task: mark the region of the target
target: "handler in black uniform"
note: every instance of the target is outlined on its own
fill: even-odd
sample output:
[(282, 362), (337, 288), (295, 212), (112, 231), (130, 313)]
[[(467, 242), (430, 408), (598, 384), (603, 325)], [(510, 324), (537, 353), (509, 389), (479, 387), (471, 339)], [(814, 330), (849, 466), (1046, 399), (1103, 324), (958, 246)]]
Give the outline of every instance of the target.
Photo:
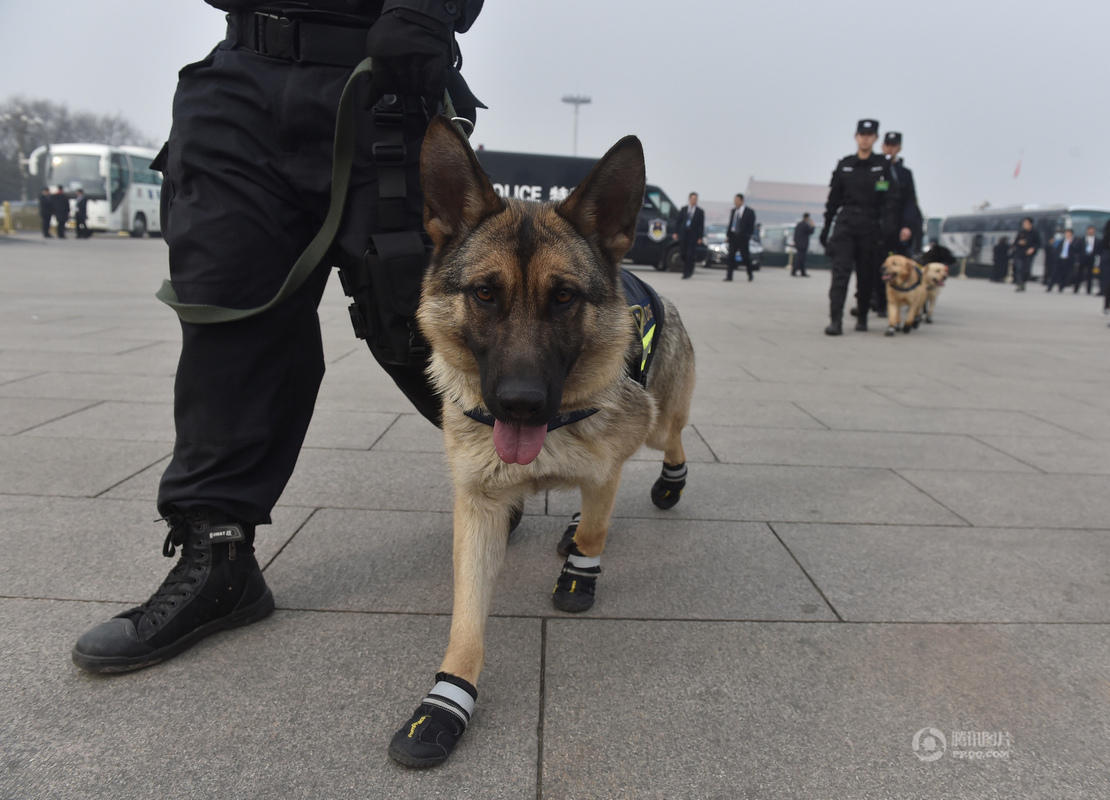
[(392, 311), (414, 312), (429, 245), (423, 233), (419, 170), (420, 147), (429, 118), (439, 112), (446, 84), (458, 113), (472, 119), (477, 102), (457, 72), (460, 59), (454, 34), (470, 28), (483, 0), (273, 0), (206, 0), (228, 13), (227, 37), (205, 58), (180, 70), (170, 139), (152, 166), (164, 172), (161, 215), (173, 290), (179, 303), (253, 310), (274, 298), (298, 257), (319, 230), (329, 207), (338, 99), (355, 66), (369, 55), (373, 60), (372, 81), (357, 77), (353, 117), (355, 152), (342, 222), (320, 264), (292, 294), (260, 312), (230, 322), (187, 321), (182, 307), (182, 347), (175, 385), (175, 446), (159, 488), (157, 507), (169, 525), (162, 552), (171, 558), (180, 546), (181, 559), (147, 602), (85, 632), (72, 650), (74, 663), (91, 672), (119, 672), (141, 668), (170, 658), (212, 632), (256, 622), (275, 606), (252, 551), (256, 526), (270, 523), (270, 513), (293, 471), (325, 370), (317, 309), (331, 266), (338, 266), (345, 290), (356, 298), (351, 317), (378, 360), (419, 410), (438, 425), (439, 404), (423, 378), (426, 358), (414, 329), (396, 325)]
[[(890, 238), (896, 226), (899, 209), (899, 194), (891, 173), (890, 162), (872, 151), (878, 135), (879, 125), (873, 118), (858, 121), (856, 134), (857, 152), (840, 160), (832, 174), (823, 227), (819, 239), (831, 258), (830, 323), (824, 331), (829, 335), (841, 335), (843, 310), (851, 274), (855, 269), (857, 282), (857, 296), (861, 301), (855, 330), (867, 331), (868, 302), (877, 268), (882, 260), (882, 244)], [(829, 236), (835, 219), (835, 229)]]
[[(882, 150), (884, 157), (890, 161), (892, 178), (900, 199), (900, 210), (898, 224), (887, 246), (887, 251), (910, 257), (919, 248), (923, 235), (923, 216), (918, 205), (914, 180), (912, 171), (906, 167), (899, 155), (902, 148), (902, 133), (890, 131), (884, 135)], [(886, 296), (885, 287), (880, 279), (881, 263), (876, 268), (876, 276), (873, 286), (874, 307), (878, 314), (886, 314)]]
[(91, 234), (88, 229), (87, 224), (87, 208), (88, 200), (82, 188), (76, 189), (75, 208), (75, 215), (76, 235), (78, 239), (90, 238)]

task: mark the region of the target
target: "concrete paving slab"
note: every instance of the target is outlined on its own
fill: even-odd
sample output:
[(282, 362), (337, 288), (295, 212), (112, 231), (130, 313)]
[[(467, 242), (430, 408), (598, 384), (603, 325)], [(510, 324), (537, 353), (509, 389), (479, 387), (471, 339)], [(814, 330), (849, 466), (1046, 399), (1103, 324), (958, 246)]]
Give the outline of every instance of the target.
[(899, 474), (974, 525), (1006, 527), (1087, 528), (1104, 529), (1110, 519), (1110, 495), (1106, 491), (1106, 478), (1098, 475), (1027, 475), (1021, 474), (999, 475), (971, 472), (952, 472), (944, 473), (899, 469)]
[[(595, 618), (664, 619), (734, 619), (793, 620), (836, 619), (816, 589), (765, 524), (679, 520), (638, 520), (613, 518), (602, 562), (603, 574), (598, 583), (596, 604), (585, 616)], [(550, 595), (563, 561), (554, 550), (568, 520), (549, 517), (527, 517), (507, 550), (505, 566), (494, 598), (493, 613), (568, 617), (552, 607)]]
[(295, 471), (280, 499), (285, 504), (315, 507), (319, 506), (392, 510), (419, 510), (450, 511), (453, 506), (453, 494), (445, 461), (442, 455), (428, 453), (366, 452), (306, 449), (301, 454)]
[(906, 408), (891, 409), (875, 406), (831, 404), (816, 398), (797, 402), (799, 406), (832, 429), (847, 430), (894, 432), (986, 434), (1019, 434), (1033, 436), (1059, 436), (1063, 432), (1061, 428), (1023, 412), (1002, 410)]
[[(168, 528), (158, 520), (153, 496), (145, 501), (32, 497), (0, 495), (0, 522), (3, 528), (4, 558), (0, 560), (0, 594), (15, 597), (115, 601), (136, 604), (147, 599), (176, 561), (162, 556), (162, 543)], [(274, 525), (258, 527), (255, 550), (262, 566), (271, 561), (311, 514), (312, 510), (287, 506), (274, 509)]]
[(24, 433), (25, 436), (60, 438), (161, 442), (172, 445), (175, 437), (172, 403), (142, 403), (105, 401), (87, 409), (37, 427)]
[(7, 662), (0, 674), (0, 740), (5, 741), (0, 796), (43, 799), (83, 797), (110, 800), (157, 797), (405, 798), (460, 798), (517, 800), (535, 796), (541, 636), (539, 621), (491, 619), (479, 707), (451, 762), (436, 771), (412, 771), (395, 764), (385, 754), (389, 739), (431, 686), (450, 621), (443, 617), (278, 612), (255, 626), (214, 636), (170, 662), (138, 673), (107, 678), (83, 674), (69, 662), (70, 637), (57, 632), (83, 629), (118, 609), (114, 605), (0, 599), (0, 628)]
[[(1110, 756), (1103, 745), (1110, 702), (1096, 687), (1106, 684), (1110, 637), (1106, 628), (1078, 625), (988, 626), (569, 621), (547, 622), (542, 797), (677, 798), (745, 799), (831, 797), (846, 800), (901, 798), (1009, 798), (1090, 800), (1110, 794)], [(947, 744), (926, 751), (931, 727), (942, 732)], [(969, 753), (1008, 754), (973, 760), (962, 756)], [(971, 744), (970, 731), (995, 733)]]
[[(642, 462), (626, 463), (615, 509), (616, 516), (636, 518), (766, 521), (809, 521), (962, 525), (966, 522), (891, 471), (879, 469), (740, 465), (716, 464), (701, 470), (691, 466), (681, 501), (672, 510), (660, 511), (650, 502), (649, 489), (659, 475), (659, 466)], [(571, 491), (551, 491), (549, 495), (548, 513), (567, 517), (579, 508), (579, 493)]]
[(31, 350), (6, 351), (0, 352), (0, 368), (18, 370), (36, 374), (47, 372), (76, 373), (93, 373), (109, 375), (133, 375), (174, 376), (180, 349), (180, 342), (154, 344), (117, 355), (97, 355)]
[(410, 452), (437, 453), (442, 457), (444, 453), (443, 435), (442, 430), (434, 426), (420, 414), (408, 413), (397, 415), (394, 422), (374, 444), (374, 451)]
[(65, 372), (67, 373), (47, 373), (0, 386), (0, 396), (12, 397), (57, 398), (143, 402), (173, 402), (173, 377), (161, 376)]
[(366, 411), (347, 411), (328, 408), (316, 410), (306, 436), (304, 447), (330, 449), (369, 450), (396, 420), (398, 415), (384, 412)]
[(0, 435), (12, 435), (43, 426), (53, 420), (73, 414), (92, 405), (94, 401), (33, 398), (14, 398), (0, 397)]
[(21, 436), (17, 437), (0, 437), (0, 461), (5, 465), (0, 478), (0, 493), (11, 494), (77, 496), (94, 496), (137, 473), (167, 455), (170, 449), (166, 444), (139, 442), (102, 441), (86, 439), (53, 439), (44, 437)]
[(1110, 622), (1110, 528), (1102, 531), (1018, 530), (999, 528), (959, 528), (775, 524), (773, 528), (843, 618), (852, 621), (928, 622)]
[(716, 396), (696, 391), (692, 402), (690, 418), (695, 425), (722, 423), (754, 427), (773, 428), (823, 429), (827, 427), (822, 421), (815, 418), (796, 403), (790, 402), (750, 400), (744, 397), (743, 391), (737, 388), (728, 396)]
[(982, 435), (976, 438), (995, 448), (1049, 473), (1078, 473), (1090, 475), (1101, 474), (1110, 474), (1110, 438), (1092, 438), (1063, 436), (1054, 438), (1036, 437)]
[(1035, 472), (1032, 467), (968, 436), (937, 434), (922, 434), (819, 430), (772, 430), (733, 426), (714, 426), (701, 424), (697, 428), (720, 461), (727, 463), (940, 469), (958, 469), (1003, 472)]
[(169, 462), (172, 451), (172, 445), (166, 456), (152, 464), (148, 467), (116, 485), (110, 490), (99, 496), (106, 499), (123, 499), (142, 500), (153, 503), (157, 495), (160, 480)]
[[(597, 604), (588, 614), (594, 617), (728, 619), (834, 619), (819, 594), (765, 524), (614, 519), (606, 551)], [(266, 572), (280, 608), (419, 613), (450, 613), (452, 601), (452, 539), (450, 514), (322, 510), (314, 515)], [(566, 520), (528, 514), (510, 540), (494, 596), (493, 613), (512, 616), (564, 616), (550, 605), (550, 592), (563, 561), (554, 551)]]

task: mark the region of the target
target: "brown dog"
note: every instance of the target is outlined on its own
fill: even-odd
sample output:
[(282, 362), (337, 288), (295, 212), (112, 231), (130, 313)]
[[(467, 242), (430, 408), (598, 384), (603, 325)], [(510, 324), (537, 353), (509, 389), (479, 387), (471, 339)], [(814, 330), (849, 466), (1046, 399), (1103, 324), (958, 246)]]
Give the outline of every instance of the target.
[[(926, 290), (922, 267), (907, 257), (891, 253), (882, 265), (882, 278), (886, 285), (888, 325), (885, 335), (892, 336), (899, 328), (905, 333), (911, 332), (925, 302)], [(900, 321), (902, 307), (906, 308), (905, 319)]]
[[(638, 139), (628, 136), (616, 144), (562, 204), (544, 204), (499, 198), (463, 137), (446, 120), (436, 119), (428, 129), (421, 156), (425, 225), (436, 249), (424, 281), (418, 321), (434, 353), (429, 372), (442, 396), (445, 445), (454, 485), (454, 604), (450, 638), (435, 686), (390, 743), (390, 756), (409, 767), (433, 766), (447, 759), (470, 719), (484, 656), (484, 633), (494, 582), (502, 561), (511, 517), (520, 510), (525, 495), (552, 487), (578, 487), (583, 509), (552, 599), (558, 610), (577, 612), (590, 608), (624, 462), (644, 444), (664, 451), (663, 473), (651, 491), (655, 505), (668, 509), (678, 501), (687, 474), (681, 432), (687, 421), (694, 382), (693, 349), (674, 306), (663, 300), (650, 316), (643, 305), (628, 306), (620, 263), (633, 241), (645, 183), (643, 152)], [(647, 361), (653, 366), (646, 379), (634, 379)]]
[(937, 262), (923, 264), (924, 278), (926, 289), (926, 297), (923, 308), (924, 322), (932, 324), (932, 314), (935, 309), (937, 299), (941, 290), (945, 285), (949, 272), (948, 265)]

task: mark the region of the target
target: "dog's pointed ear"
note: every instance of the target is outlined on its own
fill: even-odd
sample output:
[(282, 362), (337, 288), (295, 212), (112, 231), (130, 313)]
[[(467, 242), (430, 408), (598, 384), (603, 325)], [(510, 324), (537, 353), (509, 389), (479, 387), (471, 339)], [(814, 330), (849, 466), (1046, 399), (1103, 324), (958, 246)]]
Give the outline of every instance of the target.
[(437, 250), (441, 250), (454, 240), (476, 227), (485, 218), (502, 210), (506, 204), (497, 194), (465, 138), (445, 117), (440, 116), (432, 119), (424, 138), (420, 159), (420, 171), (424, 202), (424, 225)]
[(643, 149), (638, 137), (629, 135), (617, 142), (597, 163), (586, 178), (556, 209), (585, 238), (595, 242), (613, 266), (617, 266), (634, 242), (637, 217), (642, 206), (646, 182)]

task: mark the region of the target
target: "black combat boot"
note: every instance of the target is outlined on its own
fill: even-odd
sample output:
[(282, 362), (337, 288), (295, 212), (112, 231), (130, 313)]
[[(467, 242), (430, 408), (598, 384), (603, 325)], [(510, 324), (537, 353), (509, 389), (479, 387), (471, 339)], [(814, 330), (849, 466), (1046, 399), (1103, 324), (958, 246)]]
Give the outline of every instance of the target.
[(838, 317), (832, 317), (830, 323), (825, 329), (825, 334), (831, 336), (839, 336), (843, 334), (842, 325), (842, 320)]
[(212, 521), (227, 517), (207, 509), (194, 509), (167, 517), (170, 527), (162, 551), (169, 558), (181, 547), (181, 557), (156, 592), (146, 602), (90, 629), (79, 638), (71, 653), (75, 664), (88, 672), (113, 673), (140, 669), (169, 659), (211, 633), (252, 623), (269, 615), (275, 609), (272, 594), (266, 586), (253, 552), (253, 526)]

